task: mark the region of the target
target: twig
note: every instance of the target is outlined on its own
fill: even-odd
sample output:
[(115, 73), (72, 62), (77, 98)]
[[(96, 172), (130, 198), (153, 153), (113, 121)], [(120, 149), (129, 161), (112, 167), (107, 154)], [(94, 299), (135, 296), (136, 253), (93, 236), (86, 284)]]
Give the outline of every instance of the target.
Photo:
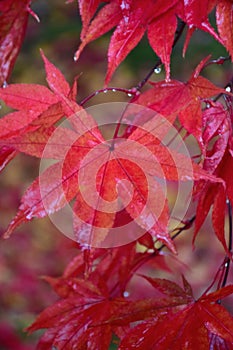
[(229, 56), (225, 57), (221, 56), (219, 58), (215, 59), (212, 60), (208, 62), (204, 65), (203, 69), (213, 64), (216, 64), (221, 65), (225, 63), (225, 62), (230, 60), (232, 58)]
[[(143, 256), (135, 262), (134, 266), (132, 266), (132, 268), (128, 276), (124, 282), (124, 287), (126, 287), (126, 286), (132, 277), (139, 268), (146, 263), (157, 256), (161, 250), (165, 248), (166, 246), (167, 245), (163, 244), (161, 246), (152, 253), (147, 255), (143, 254)], [(182, 232), (190, 228), (195, 220), (196, 216), (194, 216), (188, 220), (185, 221), (184, 225), (180, 228), (176, 229), (177, 232), (171, 237), (172, 239), (173, 240), (178, 237), (181, 233)], [(112, 291), (116, 292), (118, 287), (119, 287), (119, 283), (118, 281), (112, 289)]]
[[(227, 204), (229, 220), (229, 241), (228, 243), (229, 255), (226, 256), (225, 257), (213, 280), (211, 284), (204, 293), (205, 295), (211, 289), (216, 282), (217, 278), (219, 279), (216, 290), (217, 289), (218, 290), (226, 286), (229, 273), (230, 265), (231, 261), (230, 254), (232, 254), (232, 250), (233, 246), (232, 247), (233, 241), (233, 232), (232, 213), (232, 209), (231, 204), (229, 200), (227, 200)], [(221, 304), (221, 299), (217, 300), (217, 304)]]
[[(226, 89), (226, 92), (229, 87), (229, 91), (227, 92), (231, 92), (233, 87), (233, 75), (229, 83), (227, 83), (224, 87), (225, 91)], [(224, 95), (226, 94), (223, 93), (221, 93), (217, 95), (213, 100), (213, 102), (215, 102)]]
[[(233, 230), (232, 215), (232, 208), (231, 204), (229, 200), (227, 200), (227, 204), (229, 221), (229, 240), (228, 244), (229, 252), (232, 253)], [(231, 260), (229, 256), (227, 256), (225, 260), (224, 269), (225, 271), (223, 279), (221, 286), (222, 287), (224, 287), (226, 285), (228, 277), (230, 266)]]
[[(144, 79), (135, 87), (135, 89), (140, 91), (144, 85), (145, 85), (152, 75), (154, 73), (155, 69), (159, 67), (162, 63), (161, 59), (158, 59), (158, 60), (154, 66), (148, 73)], [(177, 29), (175, 38), (173, 43), (172, 48), (174, 48), (181, 36), (185, 27), (185, 23), (182, 21), (180, 21), (180, 24), (178, 29)]]
[(136, 96), (138, 93), (139, 92), (135, 89), (127, 89), (116, 87), (105, 87), (107, 88), (100, 89), (94, 92), (82, 100), (79, 104), (81, 106), (85, 105), (86, 103), (94, 97), (101, 93), (107, 93), (109, 91), (114, 92), (119, 91), (117, 92), (122, 92), (128, 95), (128, 97)]

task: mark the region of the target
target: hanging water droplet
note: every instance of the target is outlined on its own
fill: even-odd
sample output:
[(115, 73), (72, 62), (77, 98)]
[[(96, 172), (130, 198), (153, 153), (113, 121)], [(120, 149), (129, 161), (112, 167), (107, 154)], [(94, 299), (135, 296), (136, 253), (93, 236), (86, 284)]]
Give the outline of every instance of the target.
[(226, 269), (228, 267), (228, 263), (226, 262), (224, 266)]
[(161, 73), (161, 67), (159, 66), (154, 69), (154, 73), (158, 74)]
[(116, 89), (112, 89), (112, 92), (116, 92)]
[(2, 87), (5, 88), (8, 86), (8, 83), (5, 81), (4, 80)]
[(228, 86), (224, 89), (228, 92), (231, 92), (231, 88), (232, 87)]
[(102, 92), (107, 93), (109, 91), (106, 89)]
[(226, 201), (226, 204), (229, 204), (230, 203), (228, 198)]
[(206, 108), (209, 109), (211, 107), (210, 103), (207, 102), (206, 104)]
[(134, 96), (130, 93), (126, 94), (129, 96), (127, 97), (131, 97)]
[(124, 298), (129, 297), (129, 292), (128, 291), (124, 291), (123, 296), (126, 297)]
[(78, 59), (76, 55), (74, 55), (73, 60), (76, 62)]
[(154, 253), (154, 249), (148, 249), (147, 252), (149, 254)]

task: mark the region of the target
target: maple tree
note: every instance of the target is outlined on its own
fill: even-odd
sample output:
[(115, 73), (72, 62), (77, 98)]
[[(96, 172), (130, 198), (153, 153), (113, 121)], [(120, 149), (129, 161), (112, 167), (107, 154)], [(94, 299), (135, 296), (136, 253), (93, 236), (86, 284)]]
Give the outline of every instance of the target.
[[(62, 231), (77, 243), (77, 255), (68, 265), (61, 277), (44, 277), (59, 297), (56, 303), (46, 308), (28, 328), (29, 332), (46, 329), (36, 349), (107, 349), (115, 345), (119, 349), (233, 349), (233, 317), (223, 303), (223, 299), (233, 294), (233, 285), (229, 283), (230, 266), (232, 261), (233, 149), (232, 123), (233, 119), (232, 97), (233, 77), (220, 87), (202, 75), (208, 65), (223, 65), (232, 59), (233, 49), (232, 0), (181, 1), (127, 0), (94, 1), (78, 0), (82, 24), (81, 43), (73, 58), (78, 64), (80, 55), (87, 45), (113, 29), (108, 50), (108, 66), (104, 85), (80, 101), (77, 76), (70, 85), (59, 69), (41, 52), (46, 74), (47, 86), (29, 83), (7, 84), (23, 41), (29, 13), (39, 21), (31, 6), (31, 1), (3, 0), (0, 4), (2, 24), (0, 32), (0, 99), (12, 110), (0, 119), (0, 170), (7, 171), (7, 165), (20, 153), (41, 159), (42, 166), (39, 174), (23, 195), (17, 212), (2, 235), (6, 239), (23, 223), (48, 216), (56, 225), (56, 213), (62, 217), (66, 227)], [(177, 280), (161, 277), (162, 272), (173, 272), (168, 260), (180, 255), (175, 240), (189, 229), (193, 234), (193, 245), (206, 218), (211, 215), (213, 231), (223, 249), (223, 258), (212, 282), (196, 297), (189, 280), (188, 271), (181, 275), (182, 288)], [(207, 32), (228, 51), (229, 56), (212, 59), (211, 55), (202, 58), (186, 82), (174, 79), (170, 68), (172, 51), (186, 29), (186, 36), (183, 46), (184, 56), (195, 29)], [(118, 67), (141, 40), (145, 33), (152, 49), (158, 57), (154, 66), (144, 79), (132, 88), (108, 86)], [(111, 103), (109, 108), (100, 105), (102, 114), (107, 114), (108, 121), (101, 124), (94, 115), (95, 109), (85, 107), (97, 94), (120, 91), (129, 97), (128, 103)], [(188, 195), (192, 208), (192, 215), (185, 210), (178, 219), (171, 198), (175, 193), (180, 202), (179, 192)], [(164, 66), (166, 79), (154, 82), (149, 81), (154, 71)], [(146, 291), (144, 296), (139, 283), (134, 290), (134, 278), (139, 278)], [(189, 153), (188, 143), (198, 151), (198, 155)], [(214, 12), (217, 26), (211, 24), (209, 18)], [(63, 210), (71, 207), (71, 216), (65, 217)], [(153, 265), (159, 271), (160, 277), (154, 277)], [(72, 220), (72, 234), (67, 228)]]

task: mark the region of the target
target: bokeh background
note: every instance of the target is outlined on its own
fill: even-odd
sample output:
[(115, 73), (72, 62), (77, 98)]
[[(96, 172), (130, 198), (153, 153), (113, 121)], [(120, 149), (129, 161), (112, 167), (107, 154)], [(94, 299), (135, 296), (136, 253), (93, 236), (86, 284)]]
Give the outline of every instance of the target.
[[(46, 218), (24, 225), (8, 240), (0, 242), (0, 350), (27, 350), (34, 349), (40, 332), (28, 336), (23, 330), (33, 321), (39, 312), (56, 300), (56, 295), (42, 278), (46, 275), (55, 276), (60, 275), (69, 261), (79, 252), (75, 243), (62, 235)], [(81, 29), (81, 23), (78, 11), (77, 2), (66, 4), (64, 0), (39, 0), (32, 3), (32, 8), (38, 15), (42, 22), (38, 23), (30, 16), (24, 42), (12, 75), (7, 83), (37, 83), (46, 84), (43, 64), (39, 51), (40, 47), (49, 59), (61, 70), (70, 83), (78, 75), (78, 102), (93, 92), (103, 87), (104, 78), (107, 66), (107, 50), (110, 33), (88, 45), (85, 49), (77, 63), (72, 60), (80, 42), (79, 37)], [(179, 253), (178, 257), (172, 258), (166, 249), (163, 253), (170, 262), (173, 273), (165, 272), (161, 273), (154, 262), (147, 267), (154, 276), (173, 278), (179, 278), (180, 272), (184, 273), (186, 277), (194, 287), (196, 296), (206, 289), (212, 280), (217, 268), (222, 262), (224, 255), (221, 245), (217, 241), (213, 233), (210, 221), (207, 220), (198, 237), (195, 250), (192, 250), (192, 231), (185, 231), (176, 241)], [(21, 197), (28, 185), (38, 176), (39, 160), (25, 155), (18, 155), (0, 175), (0, 229), (3, 233), (19, 206)], [(184, 38), (184, 34), (174, 50), (172, 56), (172, 78), (184, 81), (188, 79), (194, 67), (205, 57), (210, 53), (214, 59), (220, 56), (227, 56), (225, 49), (206, 33), (196, 31), (193, 36), (185, 58), (181, 57)], [(138, 84), (146, 75), (156, 62), (157, 58), (149, 45), (145, 37), (117, 70), (109, 86), (117, 87), (130, 88)], [(230, 79), (232, 72), (232, 66), (227, 61), (224, 66), (212, 65), (204, 70), (203, 74), (214, 83), (219, 86), (224, 87)], [(88, 102), (88, 106), (103, 102), (120, 101), (125, 101), (129, 99), (126, 94), (109, 92), (97, 96)], [(145, 296), (149, 293), (146, 286), (142, 286), (142, 280), (136, 277), (128, 288), (131, 293), (136, 286), (142, 289)], [(164, 70), (162, 66), (161, 73), (152, 75), (151, 80), (158, 81), (164, 79)], [(229, 298), (225, 302), (226, 308), (231, 309), (231, 302)], [(1, 116), (8, 110), (3, 106)], [(214, 15), (210, 19), (214, 24)], [(232, 281), (232, 269), (229, 277)]]

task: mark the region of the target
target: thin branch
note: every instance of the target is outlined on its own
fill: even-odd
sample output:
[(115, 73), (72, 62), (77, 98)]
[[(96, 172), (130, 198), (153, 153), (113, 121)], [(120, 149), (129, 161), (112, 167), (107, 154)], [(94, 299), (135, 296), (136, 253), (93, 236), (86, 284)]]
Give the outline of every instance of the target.
[[(153, 74), (154, 72), (162, 63), (161, 59), (158, 59), (158, 60), (154, 66), (148, 73), (144, 79), (135, 87), (135, 89), (139, 90), (143, 89), (142, 88), (147, 82)], [(176, 32), (174, 42), (172, 48), (174, 48), (181, 36), (185, 27), (185, 23), (182, 21), (181, 20), (179, 27)]]
[[(166, 248), (166, 246), (167, 245), (163, 244), (161, 246), (152, 253), (147, 255), (143, 254), (143, 256), (135, 262), (134, 266), (132, 266), (132, 268), (128, 276), (124, 282), (124, 286), (126, 287), (126, 286), (132, 277), (139, 268), (146, 263), (157, 256), (162, 249)], [(182, 232), (189, 229), (192, 225), (195, 220), (196, 216), (194, 216), (188, 220), (185, 221), (184, 225), (180, 228), (179, 228), (174, 231), (178, 231), (170, 238), (173, 240), (177, 238), (181, 233)], [(112, 289), (112, 291), (116, 291), (119, 286), (119, 282), (117, 282), (115, 286)]]
[[(233, 87), (233, 75), (229, 83), (227, 83), (224, 87), (225, 90), (229, 92), (233, 92), (232, 91)], [(215, 102), (224, 95), (225, 97), (225, 94), (223, 93), (221, 93), (217, 95), (213, 100)], [(229, 88), (229, 91), (228, 90)]]
[[(229, 253), (224, 259), (213, 280), (211, 284), (207, 289), (204, 294), (208, 294), (207, 293), (213, 286), (216, 282), (218, 277), (219, 280), (217, 286), (217, 290), (218, 290), (226, 286), (229, 273), (231, 260), (230, 255), (231, 253), (232, 255), (233, 241), (233, 231), (232, 212), (232, 208), (231, 204), (229, 200), (227, 200), (228, 215), (229, 223), (229, 238), (228, 245)], [(217, 304), (221, 304), (221, 299), (217, 300)]]
[[(232, 253), (232, 249), (233, 233), (232, 213), (232, 208), (231, 204), (229, 200), (227, 200), (228, 215), (229, 225), (229, 236), (228, 247), (230, 254)], [(227, 283), (228, 276), (230, 267), (231, 260), (229, 256), (227, 256), (226, 259), (224, 266), (225, 273), (224, 274), (223, 280), (221, 286), (222, 287), (224, 287)]]
[(127, 89), (116, 87), (105, 87), (107, 88), (100, 89), (96, 91), (89, 95), (85, 98), (78, 104), (81, 106), (83, 106), (90, 100), (94, 97), (101, 93), (107, 93), (108, 91), (115, 92), (122, 92), (128, 95), (128, 97), (132, 97), (137, 95), (138, 93), (139, 92), (135, 89)]
[(230, 61), (231, 60), (231, 56), (227, 56), (227, 57), (220, 56), (219, 58), (215, 59), (212, 60), (208, 62), (204, 65), (203, 69), (209, 66), (214, 64), (221, 65), (225, 63), (226, 61)]

